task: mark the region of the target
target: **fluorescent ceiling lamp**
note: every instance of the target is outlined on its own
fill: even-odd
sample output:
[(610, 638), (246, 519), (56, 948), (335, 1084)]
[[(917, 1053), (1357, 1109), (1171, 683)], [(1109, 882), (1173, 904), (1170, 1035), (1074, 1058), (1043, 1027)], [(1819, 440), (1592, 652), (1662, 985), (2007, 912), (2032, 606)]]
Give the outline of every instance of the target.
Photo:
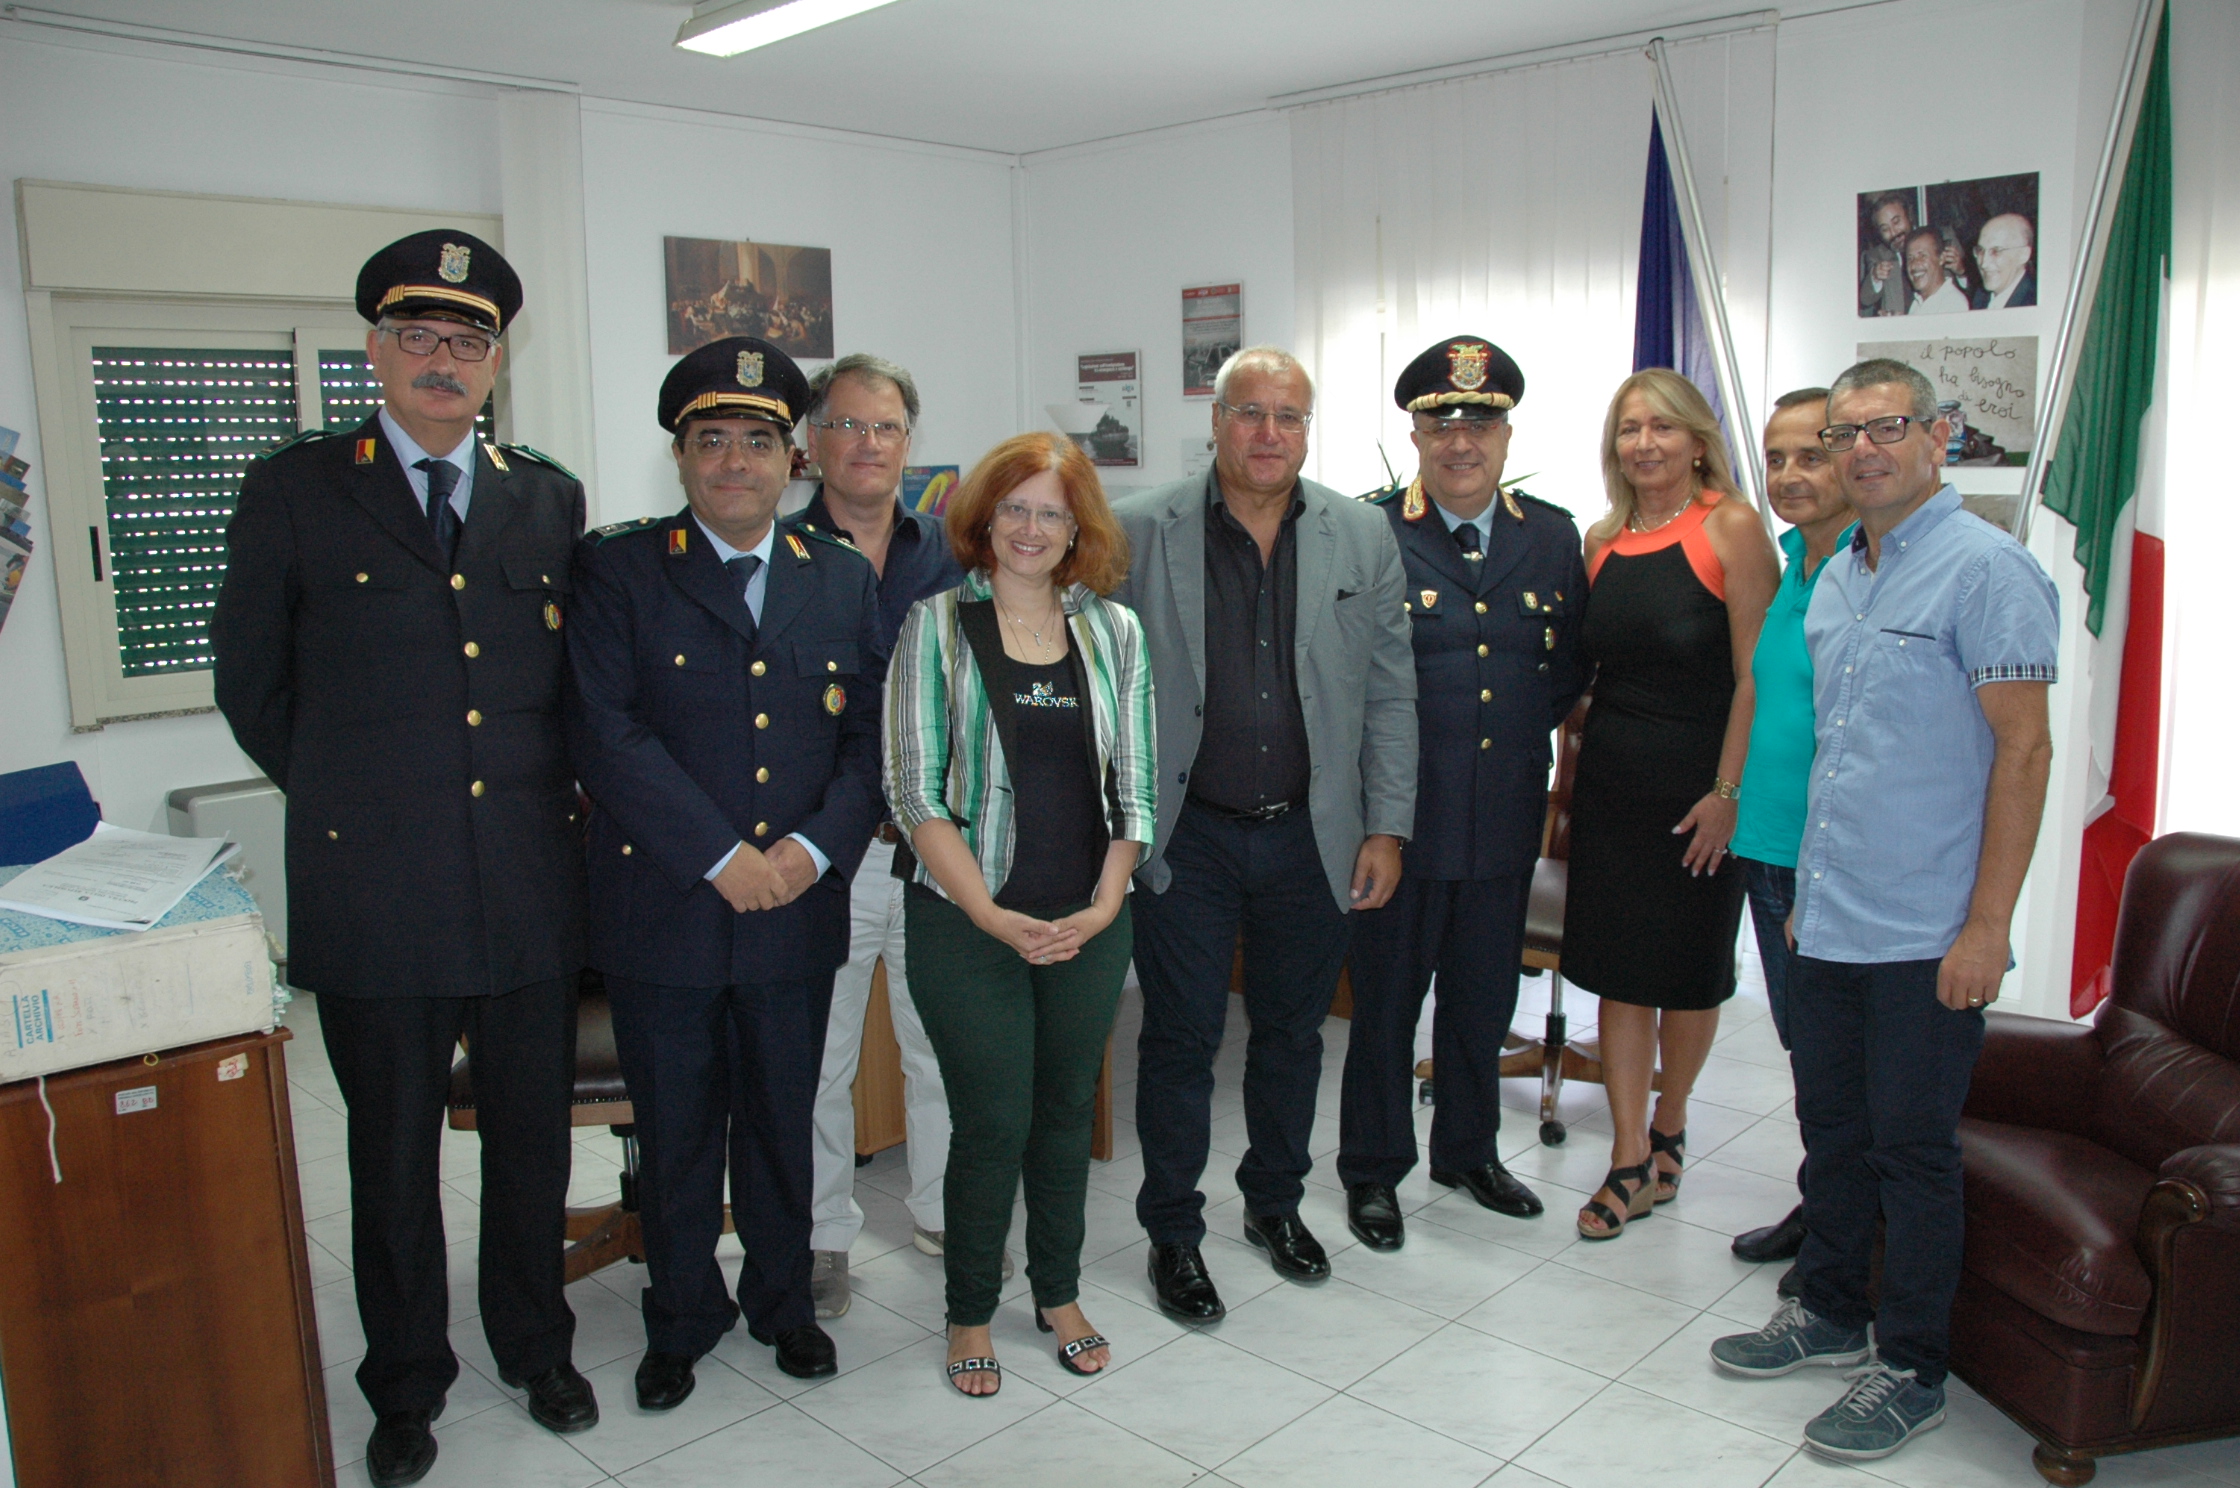
[(714, 4), (703, 1), (680, 29), (674, 44), (678, 47), (720, 57), (735, 56), (891, 3), (895, 0), (714, 0)]

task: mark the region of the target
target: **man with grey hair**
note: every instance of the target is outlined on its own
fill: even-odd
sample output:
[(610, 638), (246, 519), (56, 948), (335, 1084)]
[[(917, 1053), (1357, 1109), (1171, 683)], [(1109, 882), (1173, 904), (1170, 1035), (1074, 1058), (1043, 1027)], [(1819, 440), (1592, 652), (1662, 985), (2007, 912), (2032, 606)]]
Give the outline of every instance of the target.
[[(2057, 673), (2058, 594), (2037, 561), (2007, 533), (1969, 514), (1939, 473), (1949, 433), (1926, 377), (1898, 361), (1870, 360), (1848, 369), (1831, 388), (1822, 440), (1860, 525), (1827, 563), (1804, 618), (1813, 675), (1815, 742), (1789, 934), (1796, 947), (1787, 1023), (1807, 1167), (1798, 1290), (1760, 1331), (1716, 1339), (1711, 1356), (1729, 1372), (1764, 1378), (1811, 1365), (1854, 1367), (1844, 1397), (1805, 1426), (1805, 1446), (1835, 1459), (1879, 1459), (1943, 1420), (1951, 1307), (1962, 1266), (1963, 1188), (1957, 1125), (1984, 1035), (1984, 1013), (2011, 964), (2011, 919), (2040, 824), (2051, 759), (2047, 692)], [(1879, 1215), (1886, 1240), (1878, 1296), (1869, 1280)]]
[(1215, 378), (1212, 471), (1114, 503), (1133, 555), (1130, 575), (1115, 597), (1139, 613), (1153, 662), (1160, 785), (1155, 843), (1137, 877), (1135, 961), (1143, 992), (1136, 1113), (1145, 1169), (1136, 1211), (1152, 1242), (1148, 1267), (1160, 1309), (1187, 1322), (1211, 1322), (1226, 1312), (1201, 1255), (1214, 1060), (1222, 1042), (1240, 930), (1249, 1036), (1244, 1079), (1243, 1233), (1285, 1277), (1309, 1281), (1329, 1275), (1327, 1253), (1298, 1218), (1321, 1068), (1321, 1031), (1351, 939), (1350, 910), (1382, 907), (1398, 884), (1402, 843), (1413, 831), (1417, 759), (1416, 681), (1401, 555), (1386, 518), (1374, 508), (1302, 479), (1314, 390), (1304, 367), (1278, 347), (1249, 347), (1228, 358)]
[(1987, 309), (2034, 307), (2037, 303), (2034, 263), (2034, 230), (2029, 218), (2019, 213), (2002, 213), (1987, 220), (1980, 229), (1974, 254), (1983, 279), (1974, 297), (1974, 308)]
[[(950, 1135), (947, 1101), (937, 1061), (909, 992), (904, 956), (903, 883), (891, 870), (900, 835), (891, 819), (884, 819), (851, 882), (849, 957), (836, 976), (814, 1109), (811, 1292), (819, 1318), (837, 1318), (852, 1304), (847, 1256), (866, 1218), (854, 1195), (856, 1133), (852, 1096), (874, 968), (883, 960), (892, 1025), (901, 1051), (913, 1242), (925, 1254), (940, 1255), (944, 1241), (943, 1181)], [(952, 587), (962, 578), (938, 517), (903, 505), (899, 493), (921, 402), (909, 371), (881, 357), (855, 352), (814, 374), (806, 419), (809, 452), (822, 472), (822, 483), (801, 515), (803, 523), (853, 542), (878, 572), (878, 627), (883, 648), (891, 649), (906, 613), (918, 600)]]

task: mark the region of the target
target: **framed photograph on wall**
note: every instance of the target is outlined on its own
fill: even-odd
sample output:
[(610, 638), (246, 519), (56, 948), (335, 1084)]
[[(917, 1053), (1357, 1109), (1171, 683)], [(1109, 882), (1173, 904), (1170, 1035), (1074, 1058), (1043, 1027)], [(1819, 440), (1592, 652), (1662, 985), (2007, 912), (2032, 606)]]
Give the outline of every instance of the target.
[(825, 248), (674, 237), (664, 237), (668, 353), (678, 356), (726, 336), (747, 335), (767, 340), (797, 358), (828, 359), (834, 356), (831, 250)]
[(1241, 282), (1182, 288), (1182, 329), (1184, 398), (1213, 398), (1215, 377), (1223, 362), (1243, 346), (1241, 300)]
[(1860, 318), (2030, 308), (2038, 305), (2035, 240), (2039, 216), (2039, 175), (2028, 173), (1858, 193), (1856, 200), (1858, 267), (1855, 309)]

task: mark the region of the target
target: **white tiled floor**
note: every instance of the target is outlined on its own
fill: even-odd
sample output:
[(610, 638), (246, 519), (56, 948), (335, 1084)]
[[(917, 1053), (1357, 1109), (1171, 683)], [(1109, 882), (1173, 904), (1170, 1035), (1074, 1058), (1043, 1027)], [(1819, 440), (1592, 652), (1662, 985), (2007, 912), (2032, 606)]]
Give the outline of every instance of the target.
[[(592, 1432), (561, 1440), (536, 1427), (496, 1375), (474, 1313), (478, 1148), (471, 1133), (444, 1138), (454, 1346), (465, 1364), (441, 1422), (431, 1488), (755, 1488), (1169, 1485), (1576, 1488), (1651, 1481), (1668, 1488), (1822, 1488), (1842, 1482), (1940, 1488), (2036, 1484), (2026, 1436), (1955, 1379), (1947, 1424), (1866, 1472), (1830, 1465), (1796, 1449), (1801, 1424), (1838, 1394), (1841, 1381), (1820, 1371), (1755, 1384), (1718, 1376), (1704, 1352), (1711, 1337), (1764, 1321), (1779, 1268), (1742, 1265), (1727, 1252), (1731, 1232), (1775, 1220), (1791, 1205), (1797, 1158), (1785, 1058), (1748, 987), (1731, 1005), (1689, 1119), (1692, 1149), (1682, 1197), (1611, 1244), (1578, 1242), (1571, 1219), (1607, 1166), (1609, 1121), (1599, 1086), (1566, 1089), (1570, 1142), (1552, 1149), (1537, 1143), (1534, 1084), (1509, 1082), (1503, 1156), (1548, 1202), (1548, 1215), (1527, 1223), (1492, 1214), (1414, 1174), (1401, 1190), (1409, 1241), (1397, 1255), (1367, 1254), (1347, 1232), (1331, 1162), (1347, 1024), (1329, 1023), (1314, 1169), (1303, 1216), (1333, 1255), (1334, 1278), (1313, 1289), (1283, 1282), (1239, 1239), (1233, 1153), (1241, 1150), (1242, 1013), (1236, 1006), (1218, 1071), (1206, 1254), (1230, 1311), (1223, 1324), (1190, 1330), (1154, 1311), (1131, 1201), (1142, 1170), (1132, 1123), (1136, 999), (1125, 1001), (1115, 1048), (1117, 1158), (1092, 1170), (1083, 1304), (1115, 1345), (1116, 1366), (1091, 1381), (1063, 1374), (1033, 1324), (1023, 1274), (1007, 1290), (994, 1338), (1007, 1370), (999, 1397), (966, 1401), (941, 1379), (941, 1266), (911, 1249), (901, 1148), (858, 1172), (867, 1225), (853, 1253), (855, 1306), (833, 1325), (843, 1373), (813, 1385), (788, 1378), (738, 1329), (699, 1368), (696, 1394), (666, 1416), (637, 1411), (630, 1380), (644, 1342), (636, 1306), (643, 1271), (624, 1263), (572, 1287), (578, 1365), (597, 1387), (604, 1419)], [(363, 1346), (351, 1290), (341, 1108), (306, 997), (290, 1013), (296, 1133), (333, 1432), (343, 1484), (361, 1484), (369, 1414), (351, 1375)], [(2110, 1487), (2240, 1485), (2240, 1440), (2106, 1460), (2097, 1481)], [(600, 1202), (615, 1192), (620, 1144), (595, 1127), (578, 1134), (572, 1202)], [(1547, 983), (1527, 980), (1518, 1027), (1537, 1032)], [(1574, 996), (1573, 1028), (1593, 1026), (1593, 999)]]

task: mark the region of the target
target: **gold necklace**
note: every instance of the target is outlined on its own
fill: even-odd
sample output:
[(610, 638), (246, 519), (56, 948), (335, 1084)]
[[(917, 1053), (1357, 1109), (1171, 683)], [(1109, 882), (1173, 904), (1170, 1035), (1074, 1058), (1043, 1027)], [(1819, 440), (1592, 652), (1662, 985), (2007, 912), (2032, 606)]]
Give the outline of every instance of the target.
[(1700, 491), (1692, 494), (1677, 508), (1652, 526), (1643, 526), (1638, 503), (1627, 524), (1638, 534), (1653, 533), (1672, 523), (1694, 506), (1700, 498)]

